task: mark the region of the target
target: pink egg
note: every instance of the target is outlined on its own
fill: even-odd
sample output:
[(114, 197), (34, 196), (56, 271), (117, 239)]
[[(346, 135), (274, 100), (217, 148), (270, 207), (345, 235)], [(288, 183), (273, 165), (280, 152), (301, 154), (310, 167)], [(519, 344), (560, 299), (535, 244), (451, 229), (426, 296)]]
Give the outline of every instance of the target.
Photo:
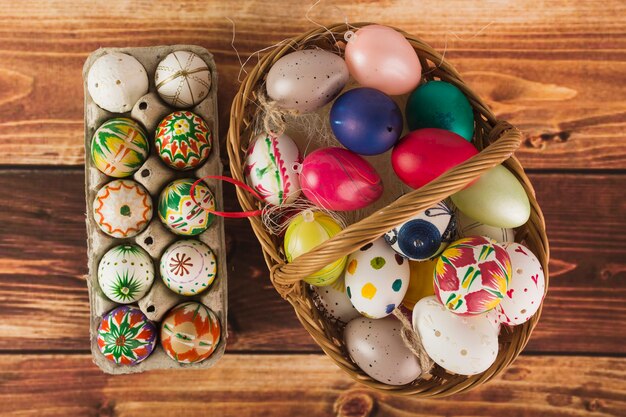
[(330, 147), (317, 150), (308, 155), (303, 161), (300, 176), (300, 182), (304, 195), (315, 204), (326, 209), (341, 211), (356, 210), (367, 206), (375, 201), (382, 195), (383, 189), (381, 178), (373, 167), (363, 158), (348, 150), (336, 147)]

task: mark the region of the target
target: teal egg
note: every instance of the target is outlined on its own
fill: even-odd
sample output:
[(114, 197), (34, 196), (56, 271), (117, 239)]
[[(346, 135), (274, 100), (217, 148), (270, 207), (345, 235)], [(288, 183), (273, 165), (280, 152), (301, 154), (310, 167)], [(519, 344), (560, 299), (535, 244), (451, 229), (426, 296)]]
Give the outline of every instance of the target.
[(471, 142), (474, 131), (474, 118), (472, 108), (467, 98), (458, 88), (451, 84), (443, 81), (430, 81), (420, 86), (411, 93), (407, 102), (406, 111), (407, 124), (411, 131), (423, 128), (437, 128), (451, 131)]

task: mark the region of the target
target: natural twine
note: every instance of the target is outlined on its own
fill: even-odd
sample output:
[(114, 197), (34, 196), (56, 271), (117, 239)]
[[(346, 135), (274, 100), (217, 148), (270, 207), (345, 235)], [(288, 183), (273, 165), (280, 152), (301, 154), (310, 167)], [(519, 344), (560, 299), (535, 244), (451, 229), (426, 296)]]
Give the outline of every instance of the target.
[(285, 116), (290, 115), (296, 116), (298, 113), (292, 110), (288, 110), (281, 107), (276, 101), (269, 98), (265, 92), (265, 88), (263, 87), (257, 91), (257, 99), (259, 107), (262, 109), (262, 114), (261, 119), (264, 132), (273, 132), (279, 135), (283, 134), (285, 132), (287, 125), (285, 120)]
[(402, 323), (401, 335), (405, 344), (418, 359), (421, 370), (420, 378), (424, 375), (428, 374), (433, 367), (434, 363), (425, 350), (422, 343), (421, 337), (418, 332), (414, 331), (413, 327), (402, 311), (398, 308), (393, 309), (393, 315)]

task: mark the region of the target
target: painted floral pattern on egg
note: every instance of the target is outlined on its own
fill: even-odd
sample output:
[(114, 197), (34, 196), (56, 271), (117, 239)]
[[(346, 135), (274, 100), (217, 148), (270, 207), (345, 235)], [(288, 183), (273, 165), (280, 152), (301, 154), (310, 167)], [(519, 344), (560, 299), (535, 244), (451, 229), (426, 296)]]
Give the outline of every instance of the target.
[(206, 210), (215, 210), (215, 202), (214, 197), (208, 186), (202, 182), (197, 185), (194, 190), (195, 201), (198, 203), (197, 205), (191, 197), (191, 187), (196, 180), (191, 178), (179, 179), (174, 181), (164, 188), (160, 195), (158, 207), (159, 218), (168, 229), (174, 233), (179, 235), (192, 236), (197, 235), (205, 231), (212, 222), (215, 215)]
[(100, 126), (93, 135), (91, 143), (91, 157), (96, 168), (108, 176), (119, 178), (128, 177), (138, 170), (148, 157), (149, 151), (149, 146), (146, 132), (137, 122), (128, 118), (115, 118), (107, 121)]
[(191, 240), (181, 240), (176, 242), (167, 248), (161, 258), (160, 265), (160, 273), (164, 283), (171, 290), (179, 294), (189, 296), (201, 293), (207, 289), (215, 279), (217, 268), (215, 255), (209, 246), (199, 241), (190, 239)]
[(208, 159), (212, 146), (212, 135), (206, 122), (199, 116), (189, 111), (177, 111), (165, 117), (159, 124), (155, 133), (155, 142), (156, 150), (163, 162), (172, 168), (180, 170), (189, 170), (197, 167)]
[(146, 359), (153, 352), (156, 342), (156, 327), (137, 307), (129, 306), (121, 306), (106, 314), (103, 318), (98, 328), (96, 341), (99, 349), (107, 360), (119, 365), (134, 365)]
[(134, 237), (146, 228), (152, 217), (153, 211), (152, 198), (146, 189), (137, 182), (130, 180), (114, 180), (104, 185), (97, 193), (93, 205), (93, 213), (94, 219), (101, 230), (108, 235), (117, 238), (125, 238)]

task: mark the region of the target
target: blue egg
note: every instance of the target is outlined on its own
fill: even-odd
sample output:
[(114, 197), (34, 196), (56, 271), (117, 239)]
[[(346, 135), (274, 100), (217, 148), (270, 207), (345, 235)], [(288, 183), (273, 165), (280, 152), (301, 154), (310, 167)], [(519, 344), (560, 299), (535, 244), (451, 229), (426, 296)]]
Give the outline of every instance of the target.
[(345, 93), (336, 99), (330, 111), (330, 124), (334, 134), (341, 144), (353, 152), (363, 155), (374, 155), (382, 153), (392, 148), (401, 135), (403, 128), (403, 119), (401, 111), (395, 102), (389, 97), (376, 89), (368, 88), (356, 88)]

